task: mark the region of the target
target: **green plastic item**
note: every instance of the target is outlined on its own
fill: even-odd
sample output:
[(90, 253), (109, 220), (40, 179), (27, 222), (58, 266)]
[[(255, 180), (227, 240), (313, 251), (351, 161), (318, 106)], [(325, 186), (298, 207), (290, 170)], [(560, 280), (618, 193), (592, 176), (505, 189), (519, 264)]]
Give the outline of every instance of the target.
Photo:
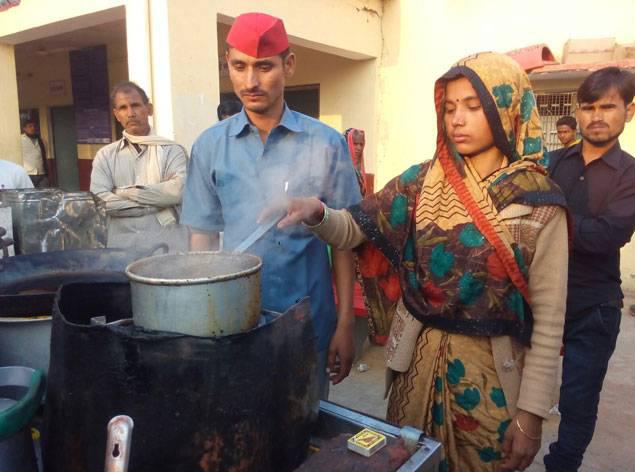
[[(27, 392), (22, 398), (14, 399), (18, 401), (9, 408), (0, 412), (0, 441), (6, 439), (26, 427), (33, 417), (43, 398), (45, 387), (43, 371), (39, 369), (32, 369), (24, 367), (2, 367), (0, 370), (0, 388), (14, 385), (3, 383), (3, 372), (9, 372), (5, 369), (26, 369), (32, 371)], [(16, 385), (25, 387), (28, 385)]]

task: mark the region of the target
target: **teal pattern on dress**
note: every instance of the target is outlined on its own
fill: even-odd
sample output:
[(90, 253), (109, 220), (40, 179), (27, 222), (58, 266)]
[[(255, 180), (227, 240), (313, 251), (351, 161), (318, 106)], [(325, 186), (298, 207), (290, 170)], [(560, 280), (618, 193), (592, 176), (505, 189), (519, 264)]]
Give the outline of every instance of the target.
[(536, 103), (534, 95), (531, 89), (525, 89), (521, 98), (520, 105), (520, 111), (521, 119), (523, 123), (527, 122), (531, 117), (533, 109)]
[(457, 358), (452, 361), (448, 362), (448, 367), (446, 375), (449, 384), (456, 385), (461, 381), (459, 380), (465, 376), (465, 367), (460, 359)]
[(484, 287), (483, 282), (474, 277), (474, 275), (470, 272), (466, 272), (461, 278), (459, 282), (459, 299), (462, 304), (467, 305), (472, 303), (483, 293)]
[(502, 389), (496, 387), (492, 387), (490, 394), (490, 398), (494, 403), (497, 407), (501, 408), (506, 406), (506, 401), (504, 393)]
[(505, 433), (508, 427), (511, 422), (511, 420), (506, 420), (501, 422), (497, 430), (498, 435), (499, 434), (498, 440), (499, 444), (503, 442)]
[(512, 247), (514, 255), (515, 260), (519, 268), (523, 274), (523, 275), (528, 276), (528, 269), (521, 251), (519, 247), (515, 244)]
[(413, 271), (408, 271), (407, 275), (407, 279), (409, 284), (412, 288), (419, 288), (419, 284), (418, 282), (416, 273)]
[(546, 168), (548, 168), (550, 164), (551, 160), (551, 156), (549, 151), (543, 145), (543, 154), (542, 158), (537, 161), (540, 165)]
[(432, 416), (434, 424), (438, 426), (442, 426), (444, 422), (444, 411), (443, 404), (441, 403), (434, 402), (432, 408)]
[(513, 97), (513, 89), (511, 85), (507, 84), (501, 84), (493, 87), (492, 91), (494, 96), (496, 100), (496, 103), (499, 108), (508, 108), (511, 106)]
[[(516, 147), (516, 136), (513, 130), (510, 130), (508, 137), (508, 140), (512, 155), (508, 157), (510, 158), (510, 162), (514, 162), (522, 159), (522, 156), (519, 155), (517, 150)], [(499, 181), (500, 178), (497, 178), (494, 182), (494, 184)], [(504, 173), (502, 177), (506, 177), (504, 175)]]
[(501, 455), (500, 451), (496, 451), (491, 447), (485, 447), (487, 448), (479, 449), (478, 452), (479, 456), (482, 461), (486, 463), (492, 462), (492, 461), (501, 459)]
[(464, 246), (472, 248), (479, 247), (483, 245), (485, 241), (485, 237), (483, 235), (476, 227), (473, 223), (469, 223), (464, 226), (460, 233), (459, 238), (460, 241)]
[(431, 252), (429, 268), (433, 275), (440, 278), (445, 276), (449, 270), (454, 266), (454, 254), (445, 251), (445, 244), (440, 243), (435, 246)]
[(402, 225), (406, 223), (407, 217), (407, 210), (408, 200), (406, 196), (402, 194), (397, 194), (394, 198), (392, 202), (390, 213), (390, 224), (393, 228)]
[(524, 321), (524, 302), (522, 296), (517, 288), (513, 288), (510, 294), (506, 298), (505, 302), (507, 307), (520, 319), (518, 320)]
[(415, 258), (414, 253), (415, 255), (414, 248), (414, 240), (412, 236), (410, 236), (406, 242), (405, 247), (404, 245), (403, 255), (404, 261), (409, 262), (414, 262)]
[(435, 390), (437, 393), (441, 393), (443, 389), (443, 382), (441, 377), (437, 376), (436, 375), (435, 382)]
[(530, 137), (526, 137), (523, 141), (523, 155), (535, 154), (539, 153), (542, 148), (542, 141), (541, 137), (536, 137), (534, 138)]
[(401, 183), (405, 184), (409, 184), (415, 182), (418, 176), (421, 166), (420, 164), (416, 164), (407, 169), (406, 171), (401, 174), (400, 179)]
[(456, 401), (461, 407), (467, 411), (474, 409), (480, 402), (480, 391), (476, 388), (466, 388), (462, 394), (457, 393), (454, 395)]

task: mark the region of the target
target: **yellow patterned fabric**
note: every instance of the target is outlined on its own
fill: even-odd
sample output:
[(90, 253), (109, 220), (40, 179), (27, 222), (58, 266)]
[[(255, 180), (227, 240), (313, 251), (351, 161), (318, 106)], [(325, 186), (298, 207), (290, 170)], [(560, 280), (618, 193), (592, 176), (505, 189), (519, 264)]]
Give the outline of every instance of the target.
[(489, 338), (454, 334), (428, 327), (419, 337), (410, 369), (405, 373), (397, 374), (392, 386), (387, 417), (389, 421), (401, 425), (410, 425), (421, 429), (428, 435), (442, 442), (445, 456), (439, 468), (440, 472), (447, 471), (494, 472), (502, 457), (502, 439), (511, 418), (494, 365)]
[[(542, 134), (532, 89), (525, 73), (511, 58), (493, 53), (483, 53), (464, 59), (451, 68), (435, 85), (435, 99), (438, 122), (437, 148), (433, 160), (410, 168), (390, 182), (380, 191), (349, 211), (370, 242), (358, 249), (361, 276), (374, 325), (380, 334), (386, 332), (399, 301), (425, 328), (416, 341), (415, 354), (406, 372), (397, 374), (390, 397), (388, 419), (399, 424), (418, 427), (442, 442), (447, 452), (446, 471), (493, 471), (501, 457), (501, 438), (511, 419), (492, 357), (490, 337), (509, 335), (526, 346), (530, 345), (533, 323), (528, 292), (528, 265), (519, 246), (498, 214), (513, 203), (534, 207), (567, 205), (561, 191), (550, 181), (536, 161), (542, 157)], [(460, 156), (446, 136), (444, 125), (444, 96), (447, 82), (465, 76), (477, 92), (497, 147), (505, 158), (502, 169), (482, 179), (467, 160)]]
[[(437, 153), (424, 181), (416, 212), (416, 230), (423, 233), (434, 224), (448, 233), (457, 225), (473, 223), (496, 250), (512, 281), (528, 302), (527, 282), (515, 262), (510, 236), (500, 222), (496, 203), (488, 191), (488, 187), (510, 175), (520, 171), (540, 171), (536, 163), (542, 156), (542, 129), (532, 88), (528, 78), (516, 62), (507, 56), (494, 53), (480, 53), (461, 60), (435, 84), (435, 99), (438, 132), (437, 141)], [(447, 82), (458, 77), (467, 77), (477, 92), (494, 136), (495, 144), (511, 164), (505, 165), (484, 182), (465, 160), (455, 150), (444, 129), (444, 96)]]
[[(535, 161), (542, 156), (541, 131), (533, 94), (526, 75), (519, 66), (508, 57), (492, 53), (484, 53), (460, 62), (436, 82), (435, 93), (438, 121), (437, 149), (433, 160), (412, 167), (391, 181), (379, 192), (364, 199), (360, 205), (348, 209), (371, 243), (358, 250), (361, 277), (376, 338), (387, 335), (397, 302), (401, 298), (411, 315), (426, 325), (457, 333), (489, 336), (510, 335), (526, 345), (530, 342), (533, 320), (529, 306), (527, 268), (498, 214), (510, 204), (517, 203), (533, 206), (566, 204), (563, 195)], [(444, 99), (446, 82), (460, 77), (466, 77), (477, 92), (496, 146), (504, 156), (503, 167), (485, 179), (481, 178), (466, 159), (459, 155), (447, 137), (444, 127)]]

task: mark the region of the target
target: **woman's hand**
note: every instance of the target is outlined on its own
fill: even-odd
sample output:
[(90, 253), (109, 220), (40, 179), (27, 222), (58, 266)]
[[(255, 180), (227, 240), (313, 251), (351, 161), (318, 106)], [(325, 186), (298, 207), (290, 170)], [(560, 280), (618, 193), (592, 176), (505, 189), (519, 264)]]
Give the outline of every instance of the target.
[(307, 198), (293, 198), (286, 200), (286, 215), (282, 218), (278, 224), (278, 228), (282, 228), (303, 223), (310, 225), (316, 225), (321, 222), (324, 216), (324, 206), (321, 201), (314, 197)]
[(330, 342), (328, 351), (327, 364), (329, 371), (329, 378), (333, 385), (340, 383), (345, 378), (349, 375), (353, 363), (355, 351), (355, 346), (353, 332), (354, 319), (351, 314), (351, 320), (342, 321), (338, 320), (337, 328)]
[(523, 471), (531, 464), (541, 445), (542, 424), (543, 418), (523, 410), (519, 410), (516, 415), (512, 420), (505, 434), (502, 449), (504, 457), (500, 467), (504, 470), (518, 470)]

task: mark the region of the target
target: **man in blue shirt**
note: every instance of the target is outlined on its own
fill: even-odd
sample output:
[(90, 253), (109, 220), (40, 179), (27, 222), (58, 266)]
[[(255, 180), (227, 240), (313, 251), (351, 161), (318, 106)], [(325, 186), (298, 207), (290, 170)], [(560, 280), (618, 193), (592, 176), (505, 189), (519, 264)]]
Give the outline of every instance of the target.
[[(223, 231), (224, 249), (231, 251), (258, 227), (257, 218), (267, 208), (286, 197), (317, 196), (330, 206), (341, 208), (356, 204), (361, 198), (345, 141), (335, 130), (309, 117), (290, 110), (284, 102), (284, 83), (295, 71), (295, 55), (289, 51), (287, 36), (281, 20), (264, 14), (252, 13), (238, 16), (228, 35), (226, 57), (234, 90), (243, 105), (243, 111), (203, 132), (193, 145), (183, 204), (182, 223), (191, 227), (190, 245), (192, 250), (214, 249), (218, 244), (218, 233)], [(334, 385), (349, 374), (354, 352), (352, 333), (353, 322), (352, 293), (354, 274), (353, 256), (350, 251), (333, 251), (333, 264), (340, 303), (336, 314), (326, 245), (304, 227), (283, 230), (273, 227), (248, 250), (263, 259), (262, 280), (263, 308), (283, 312), (299, 299), (310, 295), (312, 314), (317, 338), (321, 397), (326, 398), (328, 391), (327, 365)]]

